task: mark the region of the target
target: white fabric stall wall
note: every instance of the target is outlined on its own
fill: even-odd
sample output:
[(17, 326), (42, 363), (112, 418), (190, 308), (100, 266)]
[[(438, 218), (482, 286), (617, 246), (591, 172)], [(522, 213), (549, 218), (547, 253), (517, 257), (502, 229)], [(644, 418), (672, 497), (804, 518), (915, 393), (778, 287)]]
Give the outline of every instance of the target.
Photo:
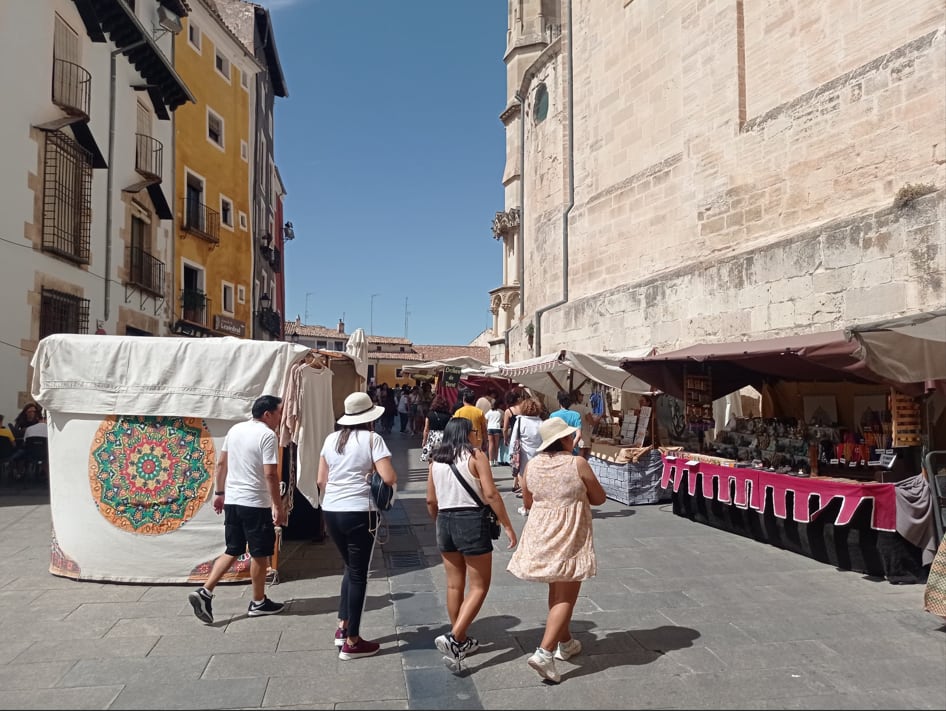
[[(171, 583), (188, 582), (224, 550), (223, 518), (212, 510), (213, 474), (224, 436), (232, 425), (250, 417), (252, 403), (263, 394), (280, 394), (287, 369), (309, 350), (291, 343), (222, 338), (190, 339), (59, 334), (42, 339), (33, 358), (32, 396), (49, 415), (50, 501), (53, 540), (50, 571), (83, 580)], [(167, 500), (150, 499), (156, 508), (165, 504), (163, 524), (148, 529), (129, 524), (129, 516), (117, 515), (114, 505), (131, 507), (154, 496), (157, 486), (149, 487), (148, 473), (158, 477), (173, 470), (169, 463), (186, 450), (195, 455), (162, 479), (172, 493)], [(151, 440), (115, 434), (122, 418), (150, 429)], [(131, 464), (155, 453), (160, 455), (147, 467), (133, 471)], [(118, 494), (95, 493), (103, 475)], [(174, 489), (200, 494), (181, 498), (183, 505), (175, 508)], [(175, 440), (183, 432), (200, 440), (183, 443)], [(103, 450), (103, 432), (113, 437)]]

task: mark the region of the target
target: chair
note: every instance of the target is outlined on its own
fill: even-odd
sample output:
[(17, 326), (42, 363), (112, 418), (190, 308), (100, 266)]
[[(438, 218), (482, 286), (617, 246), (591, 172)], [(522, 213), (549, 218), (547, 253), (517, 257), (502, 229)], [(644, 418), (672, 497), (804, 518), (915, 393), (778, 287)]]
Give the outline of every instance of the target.
[(12, 465), (11, 458), (16, 449), (14, 442), (5, 437), (0, 437), (0, 482), (2, 482), (3, 474), (10, 472)]
[(41, 479), (46, 480), (48, 477), (48, 439), (45, 437), (27, 437), (24, 442), (27, 466), (27, 470), (29, 478), (40, 478), (40, 472), (44, 475)]

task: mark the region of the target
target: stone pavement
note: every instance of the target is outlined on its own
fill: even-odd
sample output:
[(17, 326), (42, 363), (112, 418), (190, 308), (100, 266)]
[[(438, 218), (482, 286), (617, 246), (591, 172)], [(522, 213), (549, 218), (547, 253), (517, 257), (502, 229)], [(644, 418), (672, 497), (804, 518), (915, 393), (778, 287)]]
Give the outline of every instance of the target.
[[(0, 578), (2, 644), (0, 648), (0, 708), (97, 708), (120, 709), (247, 708), (368, 709), (701, 708), (946, 709), (946, 625), (922, 609), (922, 585), (894, 586), (674, 516), (667, 505), (626, 507), (611, 501), (596, 509), (594, 522), (599, 575), (583, 585), (572, 628), (585, 650), (571, 662), (558, 662), (564, 680), (557, 686), (544, 682), (525, 663), (541, 637), (546, 609), (546, 585), (522, 582), (504, 571), (510, 554), (498, 541), (491, 592), (471, 632), (483, 644), (460, 676), (443, 668), (432, 638), (448, 629), (444, 600), (444, 578), (424, 502), (426, 471), (419, 461), (419, 440), (394, 434), (388, 437), (400, 478), (401, 499), (388, 517), (388, 540), (375, 550), (362, 633), (383, 645), (378, 657), (340, 662), (332, 642), (341, 565), (331, 542), (285, 541), (279, 560), (280, 582), (269, 589), (270, 597), (290, 603), (284, 615), (247, 618), (248, 584), (218, 587), (213, 627), (195, 620), (185, 597), (193, 586), (106, 584), (66, 580), (48, 574), (50, 515), (46, 492), (0, 490), (0, 550), (6, 563)], [(521, 500), (505, 494), (516, 525), (524, 522), (514, 511)], [(509, 490), (508, 468), (497, 469), (502, 489)]]

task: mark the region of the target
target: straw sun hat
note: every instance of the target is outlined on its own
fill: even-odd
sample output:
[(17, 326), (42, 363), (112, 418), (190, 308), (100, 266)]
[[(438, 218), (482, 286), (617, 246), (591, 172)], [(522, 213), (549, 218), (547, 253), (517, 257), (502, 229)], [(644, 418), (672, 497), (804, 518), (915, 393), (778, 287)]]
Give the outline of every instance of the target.
[(557, 417), (552, 417), (540, 423), (539, 430), (539, 434), (542, 441), (536, 451), (544, 451), (551, 444), (557, 440), (570, 435), (578, 431), (578, 428), (569, 425), (563, 420)]
[(340, 425), (356, 425), (371, 422), (379, 418), (384, 412), (384, 407), (375, 405), (368, 394), (364, 392), (355, 392), (346, 397), (344, 401), (345, 414), (336, 421)]

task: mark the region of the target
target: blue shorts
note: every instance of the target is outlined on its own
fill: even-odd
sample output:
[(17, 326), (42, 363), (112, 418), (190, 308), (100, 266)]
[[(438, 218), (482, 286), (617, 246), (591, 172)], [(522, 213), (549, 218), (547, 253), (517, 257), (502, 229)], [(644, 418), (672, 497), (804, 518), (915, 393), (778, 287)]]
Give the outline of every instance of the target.
[(465, 556), (481, 555), (493, 552), (493, 543), (490, 535), (489, 524), (481, 508), (476, 507), (442, 510), (438, 512), (436, 523), (436, 537), (439, 550), (443, 553), (458, 552)]

